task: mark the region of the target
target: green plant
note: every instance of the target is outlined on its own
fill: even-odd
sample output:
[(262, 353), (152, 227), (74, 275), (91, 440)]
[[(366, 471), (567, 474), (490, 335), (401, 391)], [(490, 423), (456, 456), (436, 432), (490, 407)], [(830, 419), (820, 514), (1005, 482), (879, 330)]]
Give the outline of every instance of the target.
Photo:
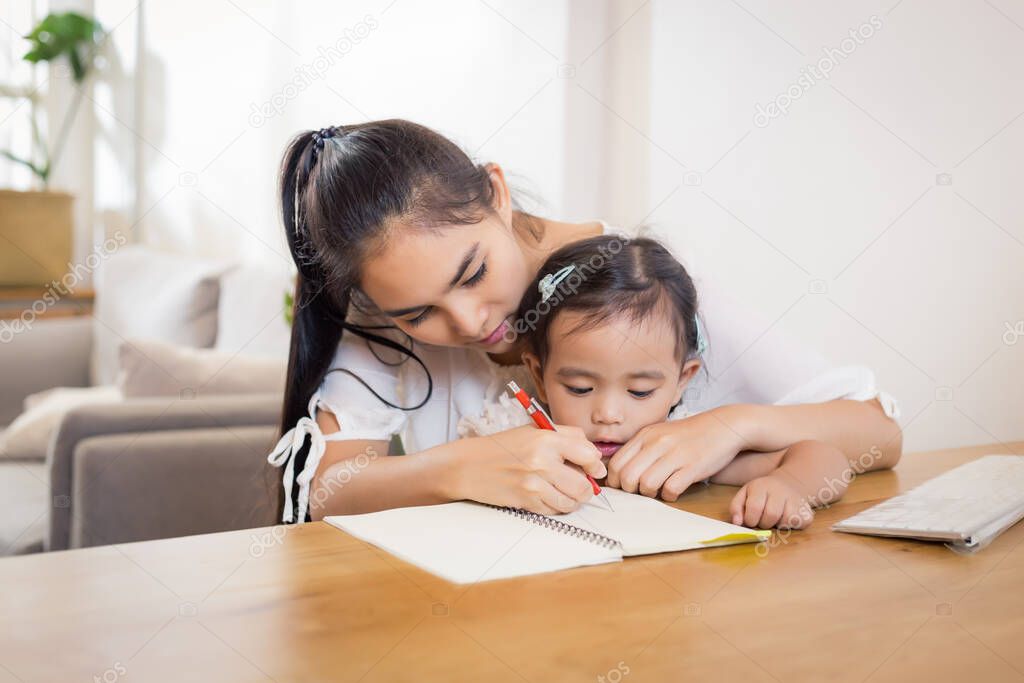
[(283, 313), (286, 322), (290, 327), (293, 323), (294, 315), (294, 295), (292, 291), (286, 290), (284, 293), (284, 309)]
[(73, 121), (84, 95), (84, 82), (95, 66), (96, 57), (106, 34), (100, 24), (94, 19), (74, 12), (50, 13), (24, 38), (31, 42), (31, 49), (22, 57), (25, 61), (35, 64), (63, 59), (68, 60), (75, 85), (75, 96), (64, 117), (55, 143), (51, 149), (44, 143), (36, 119), (32, 117), (33, 144), (36, 155), (41, 156), (41, 161), (20, 157), (7, 150), (0, 150), (0, 154), (13, 162), (27, 167), (47, 186), (53, 169), (60, 157)]

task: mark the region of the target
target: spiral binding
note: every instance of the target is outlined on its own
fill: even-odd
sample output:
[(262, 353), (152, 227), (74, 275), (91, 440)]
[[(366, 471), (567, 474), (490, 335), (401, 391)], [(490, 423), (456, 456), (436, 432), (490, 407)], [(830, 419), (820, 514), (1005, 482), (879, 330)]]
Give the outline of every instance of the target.
[(593, 543), (602, 547), (609, 548), (621, 547), (621, 542), (615, 539), (544, 515), (513, 507), (489, 505), (490, 507), (546, 528)]

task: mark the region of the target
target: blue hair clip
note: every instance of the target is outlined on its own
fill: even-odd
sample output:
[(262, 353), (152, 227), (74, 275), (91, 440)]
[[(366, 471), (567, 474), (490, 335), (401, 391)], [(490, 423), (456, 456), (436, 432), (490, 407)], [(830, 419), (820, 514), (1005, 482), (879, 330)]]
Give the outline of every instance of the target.
[(694, 316), (694, 321), (696, 329), (697, 342), (696, 347), (696, 355), (702, 355), (707, 350), (708, 346), (701, 322), (696, 314)]
[(541, 295), (541, 302), (546, 302), (554, 293), (557, 287), (574, 269), (574, 265), (571, 264), (560, 269), (553, 274), (547, 274), (542, 278), (538, 284), (538, 289)]

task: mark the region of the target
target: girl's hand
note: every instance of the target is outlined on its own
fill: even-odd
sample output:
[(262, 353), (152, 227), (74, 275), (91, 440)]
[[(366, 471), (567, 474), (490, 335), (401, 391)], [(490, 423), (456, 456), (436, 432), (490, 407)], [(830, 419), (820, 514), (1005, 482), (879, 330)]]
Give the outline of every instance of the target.
[(723, 407), (678, 420), (653, 424), (642, 429), (609, 459), (607, 485), (654, 498), (660, 493), (664, 500), (672, 502), (694, 482), (707, 479), (727, 465), (746, 445), (739, 433), (738, 413)]
[(527, 425), (488, 436), (461, 440), (468, 448), (455, 464), (455, 499), (469, 499), (495, 505), (515, 507), (549, 515), (571, 512), (593, 496), (593, 490), (583, 471), (596, 478), (605, 477), (606, 471), (599, 450), (587, 439), (580, 428), (558, 425), (555, 432)]
[(749, 527), (791, 529), (801, 529), (809, 525), (814, 517), (814, 512), (808, 502), (791, 483), (784, 478), (773, 474), (752, 480), (741, 488), (730, 504), (730, 511), (733, 523)]

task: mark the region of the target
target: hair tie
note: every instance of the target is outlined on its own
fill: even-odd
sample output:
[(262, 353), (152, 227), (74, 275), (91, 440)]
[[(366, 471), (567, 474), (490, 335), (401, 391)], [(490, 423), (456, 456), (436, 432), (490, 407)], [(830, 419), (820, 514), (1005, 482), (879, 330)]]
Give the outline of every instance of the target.
[(321, 151), (323, 148), (324, 140), (336, 137), (337, 129), (333, 126), (331, 127), (323, 128), (312, 133), (312, 139), (314, 147), (314, 153)]
[(708, 346), (701, 323), (696, 313), (694, 316), (694, 324), (695, 322), (697, 340), (696, 345), (696, 355), (702, 355), (707, 350)]
[(574, 268), (575, 265), (571, 264), (564, 267), (552, 274), (545, 275), (540, 281), (538, 285), (538, 289), (541, 295), (541, 302), (546, 302), (554, 293), (557, 287), (570, 273)]

